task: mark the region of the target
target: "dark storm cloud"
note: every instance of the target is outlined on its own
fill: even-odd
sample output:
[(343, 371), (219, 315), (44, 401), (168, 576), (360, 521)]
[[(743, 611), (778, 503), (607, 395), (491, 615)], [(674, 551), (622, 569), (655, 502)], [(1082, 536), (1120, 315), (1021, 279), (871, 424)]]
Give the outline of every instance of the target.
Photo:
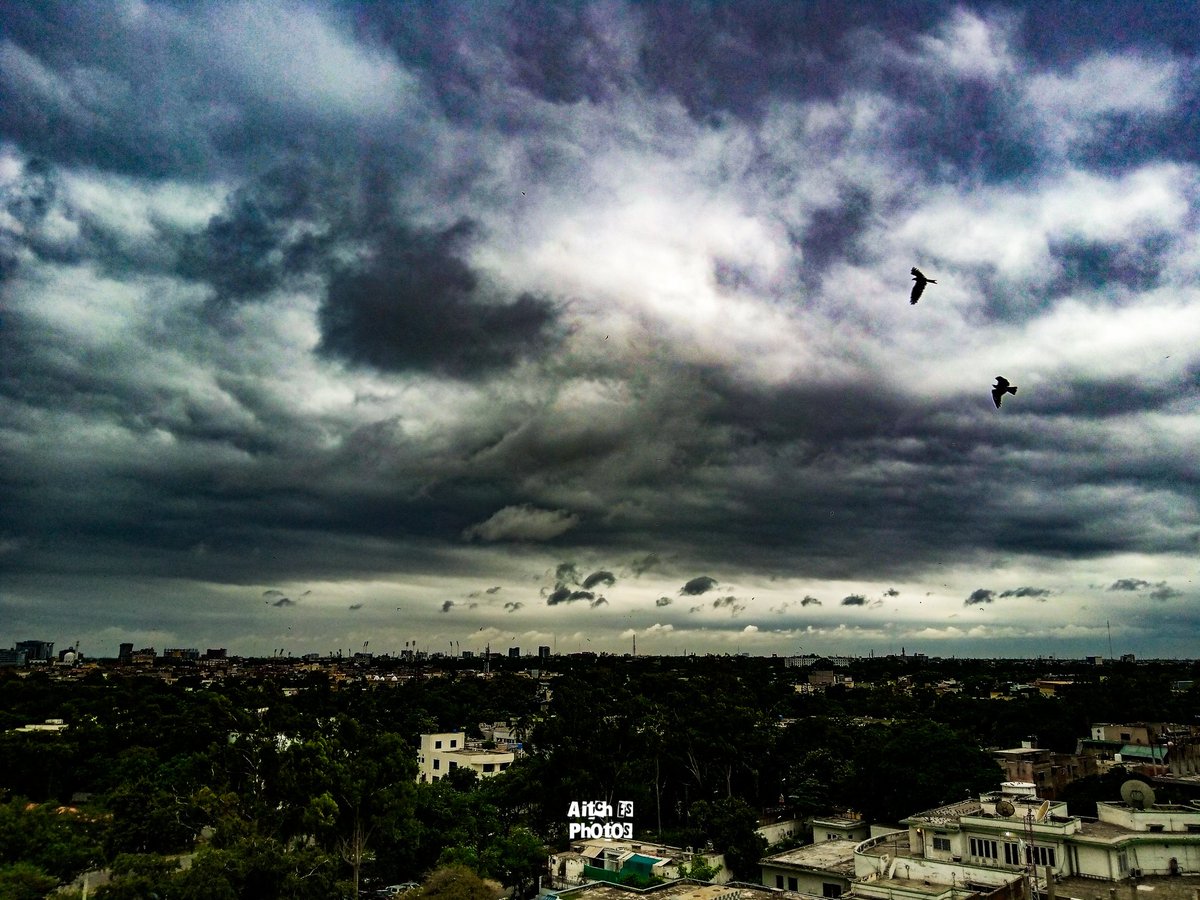
[(262, 595), (264, 597), (280, 597), (285, 596), (283, 592), (276, 589), (269, 589), (264, 591)]
[(447, 613), (455, 606), (455, 602), (451, 600), (447, 600), (442, 603), (441, 608), (441, 613)]
[(884, 596), (889, 597), (897, 597), (901, 594), (899, 591), (893, 588), (890, 588), (884, 592)]
[(476, 226), (465, 220), (440, 231), (398, 229), (370, 260), (337, 269), (331, 276), (327, 296), (319, 317), (322, 335), (320, 350), (327, 355), (388, 372), (431, 371), (455, 377), (476, 377), (548, 350), (555, 342), (556, 307), (550, 301), (524, 293), (513, 300), (491, 296), (461, 255)]
[(717, 580), (709, 576), (698, 576), (685, 583), (679, 590), (680, 594), (691, 596), (702, 594), (712, 589), (718, 584)]
[(520, 601), (509, 601), (504, 604), (505, 611), (510, 613), (517, 611), (525, 605)]
[(997, 595), (1001, 598), (1008, 598), (1012, 597), (1021, 598), (1033, 598), (1044, 601), (1049, 597), (1052, 592), (1048, 589), (1031, 587), (1018, 587), (1020, 588), (1006, 590)]
[(819, 606), (822, 605), (822, 601), (815, 597), (807, 594), (801, 601), (801, 606), (806, 607), (811, 605), (815, 605)]
[(555, 570), (555, 580), (557, 584), (579, 584), (580, 578), (578, 567), (573, 563), (567, 562), (563, 562), (558, 565)]
[(352, 604), (347, 608), (351, 611), (357, 611), (362, 609), (364, 604), (360, 603)]
[(501, 586), (494, 586), (487, 588), (485, 592), (488, 594), (496, 594), (502, 589)]
[(282, 608), (297, 606), (297, 601), (296, 601), (284, 596), (272, 603), (270, 605), (276, 608)]
[(582, 590), (571, 591), (568, 587), (562, 586), (553, 591), (547, 598), (547, 605), (556, 605), (562, 603), (569, 603), (581, 600), (592, 601), (596, 599), (594, 592)]
[(717, 598), (712, 601), (712, 608), (720, 608), (730, 606), (735, 603), (737, 598), (731, 595)]
[(854, 594), (844, 597), (841, 601), (841, 606), (862, 606), (866, 605), (867, 601), (865, 596), (860, 594)]
[(1151, 586), (1149, 582), (1141, 579), (1128, 578), (1124, 578), (1116, 581), (1106, 589), (1110, 591), (1139, 591)]
[(614, 585), (616, 580), (615, 576), (609, 571), (600, 570), (588, 575), (583, 581), (581, 586), (585, 589), (589, 589), (594, 587), (598, 584), (603, 584), (610, 587)]
[(964, 602), (965, 606), (989, 603), (994, 602), (995, 596), (995, 592), (991, 590), (981, 588), (974, 591), (971, 594)]
[(593, 609), (603, 605), (608, 605), (608, 601), (605, 597), (601, 596), (596, 598), (590, 602), (589, 607)]
[(662, 596), (657, 598), (655, 602), (656, 607), (664, 607), (669, 605), (673, 602), (672, 598), (666, 596)]

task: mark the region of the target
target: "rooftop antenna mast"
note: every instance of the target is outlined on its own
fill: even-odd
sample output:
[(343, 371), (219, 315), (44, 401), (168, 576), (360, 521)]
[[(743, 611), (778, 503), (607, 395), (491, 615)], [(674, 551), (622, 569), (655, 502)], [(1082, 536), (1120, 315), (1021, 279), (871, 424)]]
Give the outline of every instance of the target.
[(1106, 619), (1106, 626), (1108, 635), (1109, 653), (1109, 659), (1112, 660), (1113, 658), (1113, 649), (1111, 635), (1111, 626), (1110, 621)]

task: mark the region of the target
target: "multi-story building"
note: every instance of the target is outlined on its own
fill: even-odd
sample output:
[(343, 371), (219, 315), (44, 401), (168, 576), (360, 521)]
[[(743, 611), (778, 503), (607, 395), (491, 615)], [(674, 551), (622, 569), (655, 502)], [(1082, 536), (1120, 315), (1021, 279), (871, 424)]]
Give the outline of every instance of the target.
[(418, 766), (417, 781), (422, 783), (440, 780), (459, 767), (468, 768), (476, 772), (479, 777), (490, 777), (507, 769), (514, 762), (515, 754), (510, 750), (483, 749), (479, 742), (466, 742), (464, 731), (421, 735), (418, 753)]
[(54, 642), (35, 640), (18, 641), (15, 646), (16, 651), (24, 651), (26, 656), (26, 662), (50, 662), (54, 660)]
[(908, 830), (861, 843), (855, 851), (855, 871), (857, 879), (897, 876), (943, 884), (971, 884), (1000, 888), (1029, 872), (1044, 883), (1048, 873), (1057, 878), (1079, 877), (1112, 881), (1135, 875), (1165, 875), (1200, 871), (1200, 808), (1156, 803), (1150, 790), (1133, 793), (1128, 801), (1098, 803), (1096, 820), (1070, 815), (1065, 804), (1039, 799), (1032, 784), (1006, 783), (1001, 790), (913, 815), (902, 822)]

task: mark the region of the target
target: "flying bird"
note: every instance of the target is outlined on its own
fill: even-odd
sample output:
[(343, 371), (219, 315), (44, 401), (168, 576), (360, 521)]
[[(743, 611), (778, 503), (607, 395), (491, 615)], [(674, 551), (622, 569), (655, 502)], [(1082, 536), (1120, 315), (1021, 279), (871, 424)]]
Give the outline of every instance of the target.
[(1011, 386), (1008, 380), (1001, 376), (996, 376), (997, 383), (993, 388), (991, 393), (996, 407), (1000, 409), (1002, 398), (1006, 392), (1015, 395), (1017, 392), (1017, 386)]
[(910, 304), (915, 306), (924, 290), (927, 283), (937, 284), (936, 280), (927, 278), (918, 268), (914, 267), (910, 270), (914, 281), (910, 297)]

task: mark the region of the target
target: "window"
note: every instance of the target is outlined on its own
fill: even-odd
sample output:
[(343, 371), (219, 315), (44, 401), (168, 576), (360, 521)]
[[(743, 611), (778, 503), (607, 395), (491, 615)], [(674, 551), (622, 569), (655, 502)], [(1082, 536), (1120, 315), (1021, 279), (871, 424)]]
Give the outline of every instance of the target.
[(839, 898), (842, 893), (842, 887), (840, 884), (832, 883), (822, 883), (822, 896), (826, 898)]
[(775, 875), (775, 886), (780, 889), (783, 889), (784, 885), (784, 875)]
[(993, 859), (997, 859), (998, 855), (997, 842), (992, 840), (971, 837), (970, 840), (970, 855), (978, 858)]
[(457, 740), (455, 739), (451, 739), (450, 742), (450, 747), (452, 748), (456, 748), (457, 746)]
[(504, 762), (506, 763), (502, 763), (498, 764), (501, 771), (505, 770), (509, 767), (510, 763)]
[(1157, 824), (1151, 823), (1147, 825), (1148, 832), (1160, 833), (1164, 831), (1164, 824)]
[(842, 836), (836, 833), (827, 832), (825, 836), (826, 841), (838, 840)]
[(444, 743), (440, 740), (435, 740), (435, 749), (441, 749), (442, 747), (442, 743)]
[(1056, 867), (1056, 856), (1054, 848), (1041, 846), (1026, 847), (1026, 862), (1032, 861), (1035, 865)]
[(1128, 855), (1127, 851), (1123, 850), (1117, 854), (1117, 861), (1118, 873), (1123, 877), (1128, 871)]
[(1006, 842), (1004, 845), (1004, 860), (1007, 865), (1021, 865), (1019, 846), (1017, 843)]
[(793, 877), (788, 877), (788, 889), (792, 891), (797, 891), (798, 887), (797, 878)]
[(495, 764), (491, 763), (483, 763), (483, 772), (488, 773), (495, 771)]
[(453, 771), (457, 769), (458, 765), (456, 761), (451, 760), (449, 763), (449, 770)]
[(435, 758), (433, 761), (433, 770), (440, 770), (440, 759)]
[(1129, 742), (1131, 739), (1131, 733), (1127, 732), (1120, 732), (1120, 740), (1124, 742)]
[(950, 852), (951, 850), (951, 842), (948, 837), (938, 836), (934, 836), (932, 839), (932, 846), (935, 851)]

